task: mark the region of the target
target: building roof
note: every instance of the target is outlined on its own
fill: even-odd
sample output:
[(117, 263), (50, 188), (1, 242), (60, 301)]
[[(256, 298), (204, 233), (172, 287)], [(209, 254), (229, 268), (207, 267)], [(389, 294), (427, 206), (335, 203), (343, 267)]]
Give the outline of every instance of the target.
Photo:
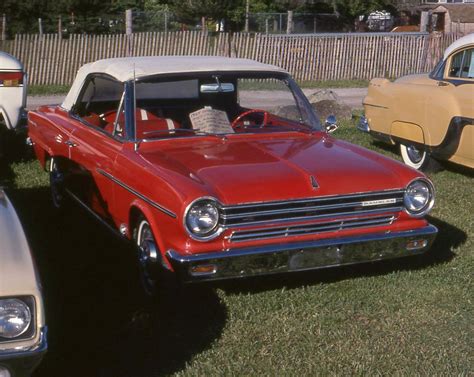
[(210, 56), (153, 56), (149, 57), (135, 57), (104, 59), (82, 66), (79, 70), (72, 86), (62, 105), (63, 108), (70, 109), (76, 100), (85, 79), (90, 73), (102, 73), (110, 75), (120, 82), (156, 75), (180, 73), (209, 72), (256, 71), (277, 72), (287, 72), (283, 69), (276, 66), (260, 63), (253, 60)]
[(451, 22), (470, 23), (474, 23), (474, 4), (442, 4), (433, 9), (433, 13), (445, 12), (449, 12)]
[(444, 55), (444, 59), (445, 59), (453, 52), (458, 49), (468, 45), (474, 45), (474, 33), (472, 33), (460, 38), (453, 43), (445, 50)]

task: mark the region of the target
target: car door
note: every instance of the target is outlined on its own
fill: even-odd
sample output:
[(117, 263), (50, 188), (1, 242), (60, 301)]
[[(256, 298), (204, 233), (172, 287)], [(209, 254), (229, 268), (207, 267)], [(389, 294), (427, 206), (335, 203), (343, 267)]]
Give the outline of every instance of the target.
[[(115, 161), (123, 146), (123, 138), (115, 133), (106, 119), (114, 119), (120, 105), (123, 92), (123, 84), (116, 82), (110, 83), (108, 78), (97, 78), (90, 79), (88, 85), (93, 85), (94, 89), (90, 90), (86, 87), (83, 92), (84, 95), (79, 97), (75, 112), (71, 114), (72, 121), (75, 125), (73, 132), (69, 135), (70, 157), (74, 164), (73, 171), (67, 186), (70, 192), (83, 206), (92, 211), (111, 226), (114, 221), (114, 182), (106, 176), (114, 174)], [(93, 97), (86, 94), (94, 92)], [(111, 89), (111, 85), (116, 87)]]

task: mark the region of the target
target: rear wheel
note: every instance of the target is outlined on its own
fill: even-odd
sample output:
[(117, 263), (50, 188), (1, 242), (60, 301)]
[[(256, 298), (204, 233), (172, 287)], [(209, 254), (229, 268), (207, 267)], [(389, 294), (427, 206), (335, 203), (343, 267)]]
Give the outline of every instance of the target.
[(437, 170), (439, 167), (438, 163), (432, 158), (428, 152), (417, 147), (411, 144), (400, 144), (400, 150), (402, 158), (404, 163), (413, 168), (419, 170), (427, 171), (432, 170)]

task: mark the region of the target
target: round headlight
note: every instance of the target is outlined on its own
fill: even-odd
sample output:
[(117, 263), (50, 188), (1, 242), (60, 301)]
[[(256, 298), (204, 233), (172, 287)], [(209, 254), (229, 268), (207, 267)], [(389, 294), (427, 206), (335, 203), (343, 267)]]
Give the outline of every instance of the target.
[(212, 199), (202, 198), (204, 199), (199, 199), (192, 203), (187, 210), (185, 218), (185, 225), (187, 230), (194, 238), (201, 239), (208, 239), (218, 234), (219, 226), (218, 228), (219, 218), (219, 210), (216, 202)]
[(407, 187), (405, 191), (404, 199), (404, 203), (407, 211), (410, 215), (414, 216), (419, 217), (423, 216), (429, 212), (433, 206), (434, 202), (434, 189), (431, 183), (429, 181), (418, 179), (411, 182)]
[(23, 301), (16, 299), (5, 299), (0, 301), (0, 337), (11, 339), (19, 336), (26, 332), (31, 322), (31, 313), (29, 308)]

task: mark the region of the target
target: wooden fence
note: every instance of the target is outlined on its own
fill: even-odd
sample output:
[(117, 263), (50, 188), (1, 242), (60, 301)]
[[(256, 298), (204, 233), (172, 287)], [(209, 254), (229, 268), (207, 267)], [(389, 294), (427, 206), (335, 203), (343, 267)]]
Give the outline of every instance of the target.
[(0, 42), (0, 50), (7, 51), (21, 60), (25, 65), (31, 84), (71, 84), (79, 67), (86, 63), (105, 58), (132, 56), (171, 55), (215, 55), (247, 58), (283, 67), (297, 79), (303, 81), (349, 79), (369, 79), (375, 77), (397, 77), (411, 73), (426, 72), (433, 68), (447, 46), (459, 36), (453, 35), (431, 35), (423, 33), (371, 33), (284, 35), (236, 33), (232, 34), (221, 33), (216, 36), (200, 32), (185, 31), (181, 32), (159, 32), (137, 33), (130, 35), (72, 35), (66, 39), (62, 39), (57, 35), (17, 35), (13, 41)]

